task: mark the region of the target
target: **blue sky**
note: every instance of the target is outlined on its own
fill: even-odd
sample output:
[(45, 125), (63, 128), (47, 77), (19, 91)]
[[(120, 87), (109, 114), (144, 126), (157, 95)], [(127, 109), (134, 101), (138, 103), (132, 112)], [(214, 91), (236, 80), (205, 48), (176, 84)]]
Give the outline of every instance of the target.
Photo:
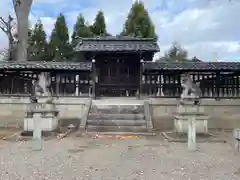
[[(239, 20), (240, 0), (234, 0), (230, 3), (226, 0), (142, 0), (149, 13), (156, 28), (156, 31), (159, 37), (159, 45), (162, 51), (155, 56), (160, 56), (170, 47), (172, 42), (175, 41), (181, 43), (184, 48), (188, 50), (190, 57), (196, 56), (203, 60), (209, 61), (216, 57), (221, 60), (225, 61), (230, 60), (235, 61), (240, 60), (240, 24)], [(132, 0), (70, 0), (35, 0), (31, 10), (30, 21), (32, 24), (41, 18), (46, 31), (49, 35), (54, 25), (56, 17), (59, 13), (63, 13), (66, 17), (70, 33), (72, 32), (72, 28), (78, 14), (82, 13), (90, 24), (93, 22), (98, 10), (102, 10), (104, 12), (106, 19), (108, 31), (113, 35), (119, 33), (121, 30), (129, 10), (133, 2)], [(13, 13), (12, 3), (11, 0), (6, 0), (1, 4), (0, 11), (0, 15), (6, 17), (9, 13)], [(4, 34), (0, 31), (0, 37), (3, 43), (1, 43), (0, 48), (7, 47), (7, 39)]]

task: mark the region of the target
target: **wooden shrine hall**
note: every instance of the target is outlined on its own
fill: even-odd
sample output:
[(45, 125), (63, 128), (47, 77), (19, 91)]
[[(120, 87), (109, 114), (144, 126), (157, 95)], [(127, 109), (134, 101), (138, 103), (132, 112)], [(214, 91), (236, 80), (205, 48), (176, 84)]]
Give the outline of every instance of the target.
[(86, 61), (92, 60), (94, 63), (95, 73), (97, 85), (96, 90), (97, 88), (96, 95), (99, 96), (135, 96), (137, 93), (140, 86), (140, 74), (141, 68), (140, 64), (144, 61), (152, 61), (154, 54), (160, 50), (157, 43), (154, 39), (144, 39), (125, 37), (118, 38), (116, 37), (104, 37), (106, 38), (90, 39), (84, 39), (80, 41), (75, 49), (76, 53), (76, 58)]
[(87, 38), (79, 39), (79, 43), (75, 48), (75, 55), (74, 59), (67, 62), (46, 62), (42, 61), (36, 62), (31, 61), (23, 62), (0, 62), (0, 92), (2, 96), (30, 96), (32, 89), (32, 81), (37, 79), (39, 72), (49, 72), (51, 76), (51, 86), (55, 96), (91, 97), (96, 98), (109, 96), (122, 97), (135, 97), (139, 98), (150, 97), (157, 97), (178, 98), (181, 93), (181, 75), (187, 72), (191, 74), (194, 81), (200, 81), (200, 86), (203, 98), (240, 98), (240, 83), (239, 79), (240, 75), (240, 63), (236, 62), (205, 62), (195, 59), (191, 61), (175, 63), (169, 62), (153, 62), (152, 60), (155, 53), (160, 51), (159, 47), (155, 39), (120, 37), (104, 37), (100, 38)]

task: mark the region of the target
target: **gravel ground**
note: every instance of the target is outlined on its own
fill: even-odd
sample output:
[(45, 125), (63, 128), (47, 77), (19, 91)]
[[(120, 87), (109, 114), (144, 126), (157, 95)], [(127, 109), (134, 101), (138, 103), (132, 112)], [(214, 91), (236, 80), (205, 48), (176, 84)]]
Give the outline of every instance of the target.
[(68, 137), (61, 140), (49, 140), (44, 142), (44, 151), (33, 151), (31, 148), (31, 141), (13, 142), (0, 141), (0, 180), (42, 180), (46, 179), (53, 180), (143, 180), (190, 180), (240, 180), (240, 153), (235, 152), (229, 144), (217, 143), (204, 143), (198, 144), (198, 148), (197, 152), (188, 152), (186, 143), (171, 143), (155, 138), (143, 138), (124, 140), (116, 140), (112, 139), (104, 140), (96, 140), (89, 138), (84, 138)]

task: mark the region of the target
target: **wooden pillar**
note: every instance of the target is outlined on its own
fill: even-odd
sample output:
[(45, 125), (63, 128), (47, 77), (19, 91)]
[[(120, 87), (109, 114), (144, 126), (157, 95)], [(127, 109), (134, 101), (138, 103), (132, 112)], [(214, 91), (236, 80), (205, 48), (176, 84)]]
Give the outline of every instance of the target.
[(92, 89), (92, 98), (95, 99), (96, 99), (96, 84), (98, 80), (97, 77), (98, 79), (96, 69), (96, 63), (95, 59), (92, 59), (92, 82), (93, 80)]
[(121, 63), (119, 59), (117, 59), (117, 65), (116, 69), (117, 73), (116, 71), (116, 77), (120, 77), (121, 73), (120, 75), (120, 65)]
[(139, 82), (140, 80), (139, 89), (138, 98), (141, 99), (143, 95), (142, 92), (143, 94), (142, 90), (143, 92), (143, 81), (142, 83), (143, 71), (144, 61), (142, 58), (140, 62), (140, 66), (139, 77), (140, 77)]
[(216, 90), (216, 94), (217, 98), (220, 98), (220, 82), (221, 84), (220, 80), (220, 76), (221, 76), (219, 71), (217, 71), (216, 74), (216, 80), (215, 84), (216, 82), (215, 86)]
[(56, 96), (60, 96), (60, 86), (61, 78), (60, 74), (56, 73)]
[(240, 96), (239, 89), (240, 88), (239, 83), (239, 74), (237, 72), (236, 77), (236, 82), (235, 80), (236, 86), (236, 96), (239, 97)]
[(74, 76), (75, 78), (75, 96), (79, 96), (79, 74), (78, 74)]

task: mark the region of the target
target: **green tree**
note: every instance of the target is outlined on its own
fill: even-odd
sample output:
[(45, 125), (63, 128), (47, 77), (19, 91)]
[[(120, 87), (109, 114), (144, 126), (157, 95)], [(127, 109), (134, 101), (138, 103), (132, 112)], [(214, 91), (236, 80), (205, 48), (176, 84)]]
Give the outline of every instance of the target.
[(29, 60), (36, 61), (40, 61), (44, 60), (45, 61), (49, 60), (47, 52), (47, 44), (48, 46), (46, 39), (46, 34), (44, 30), (43, 25), (40, 20), (35, 25), (32, 31), (29, 32), (29, 40), (28, 55)]
[(92, 26), (91, 25), (91, 30), (95, 36), (104, 36), (108, 35), (106, 28), (106, 26), (104, 14), (102, 11), (99, 11), (97, 15), (96, 16), (95, 20)]
[(72, 42), (71, 43), (73, 47), (75, 47), (77, 43), (77, 38), (80, 37), (93, 37), (93, 33), (92, 33), (90, 28), (86, 23), (84, 18), (81, 13), (77, 18), (77, 20), (74, 26), (73, 33), (71, 37), (72, 38)]
[(180, 44), (176, 42), (174, 42), (169, 50), (165, 53), (164, 57), (160, 58), (159, 61), (176, 62), (181, 62), (188, 61), (187, 57), (188, 55), (187, 51), (186, 50), (182, 48)]
[(49, 47), (50, 51), (49, 53), (53, 60), (58, 61), (62, 61), (71, 60), (73, 54), (73, 50), (70, 44), (69, 39), (69, 34), (68, 29), (65, 18), (63, 14), (60, 14), (57, 18), (54, 28), (51, 34), (50, 39)]
[(155, 32), (155, 26), (154, 26), (150, 17), (147, 11), (144, 6), (143, 2), (135, 2), (132, 6), (132, 7), (128, 15), (126, 22), (125, 22), (123, 30), (121, 34), (123, 36), (129, 36), (147, 38), (157, 38), (157, 36)]

